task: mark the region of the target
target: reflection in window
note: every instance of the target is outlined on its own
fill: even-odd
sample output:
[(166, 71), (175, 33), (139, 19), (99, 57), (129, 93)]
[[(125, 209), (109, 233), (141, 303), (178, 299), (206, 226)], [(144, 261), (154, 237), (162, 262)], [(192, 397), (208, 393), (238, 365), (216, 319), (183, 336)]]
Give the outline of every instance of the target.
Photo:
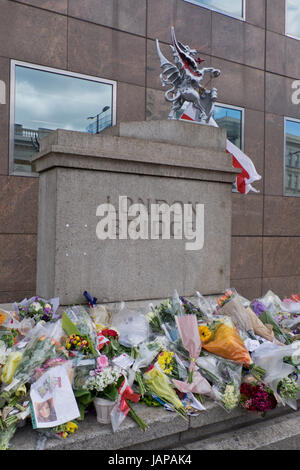
[(286, 196), (300, 196), (300, 122), (286, 119), (285, 124), (285, 188), (284, 192)]
[[(243, 144), (243, 111), (239, 109), (226, 107), (225, 106), (215, 105), (213, 115), (214, 119), (220, 128), (226, 129), (227, 133), (227, 139), (231, 141), (235, 145), (242, 150)], [(233, 191), (238, 192), (235, 184), (233, 184)]]
[(286, 34), (300, 39), (300, 4), (299, 0), (286, 0)]
[(40, 140), (54, 130), (62, 129), (94, 133), (98, 133), (105, 128), (112, 125), (113, 117), (113, 84), (84, 76), (64, 73), (34, 68), (15, 64), (15, 87), (13, 145), (13, 172), (30, 173), (31, 169), (30, 158), (34, 152), (38, 151)]
[(242, 141), (243, 117), (243, 112), (239, 109), (232, 108), (216, 105), (214, 109), (213, 117), (220, 128), (223, 128), (227, 130), (227, 138), (235, 145), (239, 148), (242, 149), (243, 142)]
[(244, 17), (244, 0), (185, 0), (197, 4), (210, 8), (235, 17), (242, 18)]

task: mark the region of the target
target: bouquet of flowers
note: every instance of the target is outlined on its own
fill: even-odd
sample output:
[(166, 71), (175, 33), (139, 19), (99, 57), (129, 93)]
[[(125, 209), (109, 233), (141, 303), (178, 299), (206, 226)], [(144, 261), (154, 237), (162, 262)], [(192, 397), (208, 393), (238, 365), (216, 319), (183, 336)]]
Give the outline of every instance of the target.
[(186, 315), (192, 315), (192, 314), (196, 315), (197, 319), (202, 320), (203, 320), (204, 316), (202, 310), (184, 297), (180, 295), (179, 299), (181, 300), (185, 316)]
[(271, 325), (273, 328), (274, 333), (277, 340), (284, 344), (291, 344), (293, 341), (293, 337), (280, 326), (279, 322), (276, 321), (275, 317), (270, 311), (266, 310), (259, 315), (259, 318), (262, 323), (266, 325)]
[(297, 383), (298, 375), (296, 374), (292, 374), (289, 376), (284, 378), (279, 382), (277, 390), (279, 396), (284, 400), (288, 400), (290, 399), (295, 400), (297, 399), (297, 395), (300, 389)]
[(6, 347), (10, 348), (14, 346), (16, 344), (17, 340), (18, 334), (17, 330), (13, 329), (10, 329), (6, 330), (6, 329), (0, 331), (0, 341), (4, 342), (6, 346)]
[(143, 378), (147, 389), (153, 394), (169, 406), (184, 418), (185, 418), (185, 409), (182, 403), (178, 397), (173, 387), (172, 387), (170, 379), (160, 370), (152, 365), (144, 374)]
[(237, 363), (209, 353), (204, 353), (198, 358), (197, 363), (202, 373), (213, 385), (212, 389), (214, 397), (217, 398), (218, 402), (228, 413), (238, 406), (240, 393), (240, 386), (242, 379), (242, 365)]
[(28, 416), (29, 418), (30, 412), (29, 401), (26, 388), (25, 386), (21, 386), (12, 397), (4, 392), (0, 396), (1, 407), (0, 414), (0, 450), (7, 450), (9, 446), (9, 442), (12, 438), (15, 433), (18, 426), (21, 422), (25, 421)]
[(111, 359), (123, 353), (126, 348), (121, 345), (119, 341), (119, 336), (117, 330), (111, 329), (106, 328), (101, 330), (101, 331), (97, 333), (97, 338), (98, 350), (103, 354), (107, 355)]
[(158, 309), (151, 306), (151, 311), (146, 314), (146, 318), (153, 333), (156, 333), (163, 334), (164, 332), (162, 328), (160, 319), (158, 313)]
[[(176, 323), (176, 317), (184, 314), (184, 309), (183, 304), (178, 295), (177, 291), (175, 291), (172, 299), (167, 299), (158, 306), (154, 307), (154, 313), (156, 314), (162, 330), (163, 330), (164, 334), (168, 337), (170, 341), (175, 343), (180, 337), (178, 329)], [(152, 323), (153, 325), (155, 317), (153, 317)]]
[(135, 358), (133, 365), (129, 371), (128, 378), (128, 382), (131, 387), (135, 380), (139, 387), (139, 391), (142, 398), (147, 394), (145, 386), (143, 380), (141, 369), (147, 368), (165, 346), (160, 340), (160, 338), (156, 338), (156, 340), (151, 342), (144, 342), (139, 344), (132, 352)]
[(140, 399), (140, 395), (135, 393), (134, 392), (129, 385), (126, 377), (123, 376), (124, 379), (118, 391), (119, 395), (115, 405), (111, 412), (111, 422), (114, 433), (119, 427), (126, 417), (128, 415), (136, 422), (144, 432), (148, 426), (140, 417), (133, 408), (130, 402), (138, 403)]
[(223, 323), (219, 322), (214, 325), (211, 325), (204, 329), (202, 326), (199, 330), (199, 334), (204, 338), (203, 344), (203, 348), (207, 351), (222, 357), (245, 365), (249, 367), (252, 361), (243, 341), (234, 327), (233, 328)]
[(72, 334), (66, 339), (65, 346), (68, 351), (72, 353), (74, 351), (80, 352), (80, 353), (84, 354), (88, 354), (90, 351), (90, 345), (87, 337), (85, 338), (78, 335)]
[(78, 429), (78, 425), (76, 421), (70, 421), (68, 422), (63, 424), (52, 428), (52, 431), (59, 436), (64, 439), (68, 437), (70, 434), (74, 434)]
[(243, 383), (240, 388), (240, 392), (241, 396), (240, 403), (241, 407), (249, 411), (256, 411), (264, 415), (268, 411), (274, 409), (277, 405), (277, 401), (271, 389), (267, 387), (264, 383)]
[(21, 318), (32, 318), (36, 323), (41, 320), (48, 322), (52, 320), (55, 313), (59, 305), (59, 298), (53, 299), (48, 301), (37, 296), (28, 299), (24, 299), (21, 303), (15, 303), (14, 305), (17, 311)]
[(68, 336), (76, 335), (82, 338), (89, 343), (89, 350), (91, 354), (97, 356), (97, 342), (96, 337), (97, 333), (96, 330), (95, 325), (89, 315), (82, 306), (75, 306), (67, 308), (63, 314), (62, 319), (62, 327), (65, 332)]
[(163, 350), (157, 357), (157, 362), (154, 367), (158, 367), (165, 374), (172, 379), (182, 380), (186, 380), (187, 376), (187, 370), (178, 356), (175, 352), (171, 351)]
[(14, 373), (12, 374), (13, 380), (9, 380), (9, 385), (4, 386), (4, 391), (6, 390), (11, 393), (24, 384), (28, 383), (34, 375), (36, 369), (42, 366), (43, 363), (50, 359), (61, 357), (67, 357), (67, 353), (64, 347), (63, 347), (55, 340), (45, 335), (35, 337), (27, 344), (22, 353), (16, 351), (16, 353), (22, 357), (18, 358), (18, 363)]
[(85, 388), (91, 392), (94, 397), (103, 398), (111, 401), (115, 401), (118, 396), (118, 390), (120, 385), (119, 380), (122, 376), (122, 372), (117, 366), (113, 366), (109, 364), (108, 356), (102, 355), (97, 358), (97, 368), (90, 372), (90, 374), (85, 384)]
[(256, 338), (254, 334), (252, 322), (250, 317), (239, 298), (237, 292), (233, 289), (228, 289), (225, 294), (218, 299), (218, 303), (219, 307), (218, 313), (224, 315), (230, 316), (236, 326), (246, 331), (249, 337), (255, 340)]

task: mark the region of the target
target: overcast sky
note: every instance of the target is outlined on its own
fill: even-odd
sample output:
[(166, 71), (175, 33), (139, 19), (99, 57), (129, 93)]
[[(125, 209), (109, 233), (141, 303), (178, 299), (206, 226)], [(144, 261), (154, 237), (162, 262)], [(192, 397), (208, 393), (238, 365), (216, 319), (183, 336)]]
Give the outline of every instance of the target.
[(293, 36), (300, 37), (300, 1), (298, 0), (288, 0), (287, 9), (287, 33)]
[(85, 131), (87, 126), (92, 122), (86, 118), (101, 112), (104, 106), (110, 106), (110, 110), (105, 113), (105, 116), (111, 112), (112, 104), (112, 86), (94, 81), (86, 80), (58, 74), (17, 66), (16, 69), (16, 85), (15, 124), (22, 124), (24, 128), (37, 129), (40, 127), (52, 129), (62, 128), (70, 130)]
[[(227, 0), (227, 3), (222, 0), (198, 0), (199, 2), (207, 5), (213, 8), (218, 9), (222, 11), (225, 11), (230, 14), (234, 16), (242, 16), (243, 12), (243, 0)], [(224, 10), (224, 4), (226, 3), (226, 10)]]

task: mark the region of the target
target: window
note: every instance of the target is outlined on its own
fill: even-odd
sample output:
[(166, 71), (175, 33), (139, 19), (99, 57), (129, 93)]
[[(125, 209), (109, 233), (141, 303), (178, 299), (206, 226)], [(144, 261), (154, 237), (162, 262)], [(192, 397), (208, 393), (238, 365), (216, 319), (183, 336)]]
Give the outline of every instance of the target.
[[(241, 108), (234, 107), (227, 105), (223, 105), (219, 104), (214, 107), (213, 117), (219, 127), (227, 130), (227, 138), (235, 145), (242, 150), (244, 146), (244, 110)], [(238, 192), (235, 184), (233, 184), (233, 192)]]
[(286, 0), (286, 35), (290, 36), (297, 39), (300, 39), (300, 4), (299, 0)]
[(289, 118), (285, 118), (285, 152), (284, 175), (284, 196), (300, 196), (300, 121)]
[(33, 175), (30, 160), (31, 155), (39, 150), (39, 140), (57, 128), (92, 133), (98, 133), (105, 128), (115, 124), (116, 116), (115, 102), (116, 98), (116, 83), (112, 81), (34, 65), (16, 61), (12, 61), (11, 72), (11, 103), (10, 148), (10, 173), (22, 175)]
[(223, 105), (219, 104), (214, 107), (213, 117), (220, 128), (223, 128), (227, 130), (227, 138), (235, 145), (239, 148), (243, 150), (243, 139), (244, 117), (244, 110), (241, 108), (234, 107), (227, 105)]
[(227, 15), (241, 19), (245, 19), (245, 0), (184, 0), (190, 2), (215, 11), (220, 12)]

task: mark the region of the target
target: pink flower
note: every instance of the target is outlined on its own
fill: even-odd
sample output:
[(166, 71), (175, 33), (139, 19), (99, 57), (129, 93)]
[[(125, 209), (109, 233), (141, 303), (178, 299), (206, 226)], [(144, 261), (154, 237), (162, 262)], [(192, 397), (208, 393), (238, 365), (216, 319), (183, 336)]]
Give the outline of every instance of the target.
[(97, 365), (98, 369), (102, 370), (103, 369), (108, 366), (109, 362), (107, 357), (106, 355), (102, 355), (97, 358)]

